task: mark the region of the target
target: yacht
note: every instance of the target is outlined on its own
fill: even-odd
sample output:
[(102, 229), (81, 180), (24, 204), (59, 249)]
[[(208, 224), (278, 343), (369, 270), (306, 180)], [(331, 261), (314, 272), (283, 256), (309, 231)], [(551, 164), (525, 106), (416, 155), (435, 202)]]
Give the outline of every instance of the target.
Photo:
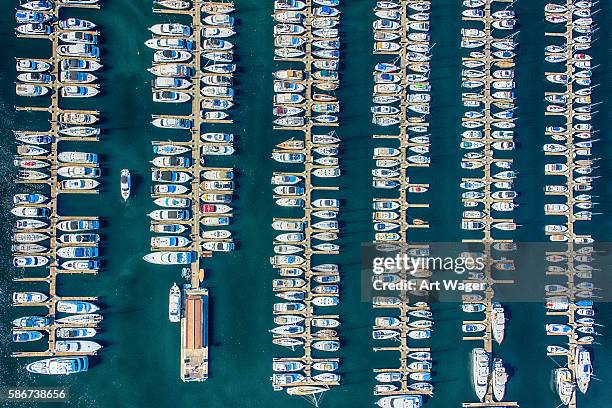
[(554, 373), (555, 381), (555, 386), (558, 394), (561, 400), (562, 404), (569, 405), (574, 393), (574, 385), (572, 379), (572, 375), (571, 371), (567, 368), (564, 367), (555, 369)]
[(150, 263), (166, 265), (189, 264), (193, 261), (194, 257), (193, 252), (181, 251), (176, 252), (166, 251), (160, 251), (147, 254), (142, 258), (146, 261)]
[(170, 288), (169, 297), (169, 310), (168, 310), (170, 322), (180, 322), (181, 300), (181, 293), (180, 289), (176, 283)]
[(590, 358), (590, 354), (588, 350), (581, 346), (576, 347), (574, 363), (575, 364), (574, 371), (576, 378), (576, 382), (579, 390), (584, 394), (587, 392), (590, 380), (593, 374), (593, 370)]
[(65, 353), (91, 353), (96, 354), (97, 351), (103, 347), (97, 342), (86, 340), (59, 340), (55, 342), (55, 351)]
[(508, 375), (504, 367), (501, 359), (495, 358), (493, 362), (492, 386), (495, 399), (500, 402), (504, 399), (506, 384), (508, 379)]
[(375, 404), (382, 408), (420, 408), (422, 405), (422, 395), (393, 395), (391, 396), (386, 396), (379, 399)]
[(97, 333), (96, 329), (92, 328), (58, 328), (56, 331), (56, 336), (59, 338), (89, 338), (94, 337)]
[(26, 371), (37, 374), (54, 375), (68, 375), (80, 372), (88, 371), (88, 358), (85, 356), (78, 356), (76, 357), (58, 357), (41, 360), (31, 363), (26, 366)]
[(63, 300), (57, 302), (56, 307), (57, 312), (67, 313), (74, 314), (86, 314), (93, 313), (99, 310), (98, 306), (90, 302), (82, 301)]
[(12, 337), (13, 342), (30, 342), (39, 340), (43, 337), (43, 333), (38, 331), (30, 330), (13, 330)]
[(472, 350), (472, 378), (473, 384), (476, 394), (480, 401), (483, 401), (484, 397), (487, 393), (490, 369), (489, 364), (489, 355), (481, 348), (476, 348)]
[(494, 303), (492, 313), (492, 325), (493, 337), (498, 344), (500, 344), (503, 342), (505, 330), (505, 317), (504, 308), (498, 303)]
[(123, 169), (121, 170), (120, 179), (120, 186), (121, 196), (125, 202), (126, 201), (127, 201), (130, 195), (131, 189), (131, 174), (129, 170), (127, 169)]

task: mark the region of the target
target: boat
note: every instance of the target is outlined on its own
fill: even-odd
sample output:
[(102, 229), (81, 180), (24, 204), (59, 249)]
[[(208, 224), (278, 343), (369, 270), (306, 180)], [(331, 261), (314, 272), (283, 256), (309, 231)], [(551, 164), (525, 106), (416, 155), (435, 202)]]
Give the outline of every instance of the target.
[(68, 270), (98, 270), (100, 267), (100, 261), (94, 260), (69, 260), (71, 261), (63, 262), (61, 265), (62, 268)]
[(51, 68), (51, 64), (48, 62), (43, 60), (25, 59), (17, 59), (16, 66), (16, 70), (19, 72), (46, 72)]
[(476, 348), (472, 350), (472, 380), (475, 392), (480, 401), (483, 401), (487, 391), (489, 383), (489, 375), (490, 371), (489, 362), (489, 355), (481, 348)]
[(585, 348), (579, 345), (576, 347), (574, 363), (574, 371), (576, 378), (576, 383), (580, 391), (584, 394), (587, 392), (590, 380), (593, 375), (593, 370), (590, 357), (590, 352)]
[(180, 289), (175, 282), (170, 289), (169, 294), (169, 305), (168, 314), (170, 322), (174, 322), (175, 323), (180, 321), (181, 311), (181, 293)]
[(188, 37), (191, 35), (192, 31), (191, 27), (187, 25), (176, 23), (165, 23), (161, 24), (156, 24), (148, 28), (153, 34), (163, 36), (167, 36)]
[(84, 31), (93, 30), (96, 26), (96, 24), (92, 22), (87, 20), (83, 20), (75, 18), (67, 18), (58, 22), (59, 27), (64, 30), (69, 30)]
[(56, 253), (58, 257), (63, 258), (74, 258), (78, 259), (89, 258), (94, 258), (98, 256), (98, 247), (63, 247), (57, 249)]
[(26, 368), (27, 371), (35, 374), (56, 375), (70, 375), (76, 373), (83, 372), (88, 370), (88, 358), (85, 356), (77, 356), (75, 357), (57, 357), (46, 359), (36, 361), (27, 365)]
[(48, 296), (42, 293), (38, 292), (14, 292), (12, 297), (13, 305), (20, 305), (36, 303), (41, 303), (45, 302), (48, 298)]
[(87, 353), (96, 354), (97, 351), (103, 347), (98, 343), (93, 341), (83, 340), (57, 340), (55, 343), (55, 351), (63, 353), (77, 353), (75, 354)]
[(562, 404), (569, 405), (574, 393), (574, 385), (572, 379), (572, 372), (567, 368), (555, 368), (554, 375), (555, 387), (558, 394), (561, 400)]
[(148, 254), (143, 257), (144, 260), (150, 263), (168, 265), (189, 264), (193, 261), (194, 257), (193, 252), (181, 251), (174, 252), (170, 251), (161, 251)]
[(86, 314), (93, 313), (99, 310), (98, 306), (90, 302), (80, 301), (66, 301), (57, 301), (56, 308), (57, 312), (67, 313), (74, 314)]
[(499, 344), (503, 342), (505, 330), (505, 313), (503, 307), (498, 303), (494, 303), (491, 317), (493, 336), (494, 340)]
[(16, 83), (16, 94), (19, 96), (25, 96), (29, 97), (44, 96), (49, 92), (49, 88), (40, 85), (26, 84)]
[(385, 396), (377, 400), (375, 404), (381, 408), (422, 408), (422, 395), (392, 395), (390, 396)]
[(12, 326), (20, 328), (39, 328), (43, 327), (48, 326), (50, 322), (47, 317), (35, 316), (27, 316), (25, 317), (18, 318), (12, 321)]
[(43, 333), (38, 331), (32, 330), (13, 330), (12, 335), (12, 341), (17, 343), (24, 342), (30, 342), (39, 340), (43, 337)]
[(508, 379), (508, 375), (504, 367), (503, 368), (502, 360), (496, 357), (493, 361), (493, 371), (491, 380), (492, 384), (493, 393), (496, 400), (500, 402), (503, 400), (505, 394), (506, 384)]
[(13, 257), (13, 266), (19, 268), (27, 268), (44, 266), (49, 263), (49, 258), (43, 256), (30, 255), (26, 256), (17, 256)]

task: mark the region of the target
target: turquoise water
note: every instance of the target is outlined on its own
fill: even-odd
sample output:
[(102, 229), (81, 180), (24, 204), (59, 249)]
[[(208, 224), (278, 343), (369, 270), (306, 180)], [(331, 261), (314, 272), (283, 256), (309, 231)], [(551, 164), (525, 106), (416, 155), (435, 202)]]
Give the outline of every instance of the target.
[[(167, 321), (167, 293), (171, 283), (180, 279), (178, 268), (149, 266), (140, 259), (150, 248), (147, 214), (153, 207), (149, 192), (150, 141), (168, 139), (168, 134), (149, 125), (150, 114), (162, 111), (151, 102), (148, 71), (152, 53), (142, 45), (149, 36), (146, 27), (168, 18), (152, 14), (149, 0), (107, 0), (102, 11), (74, 11), (99, 23), (103, 33), (103, 95), (85, 103), (103, 111), (105, 133), (100, 143), (77, 146), (103, 155), (104, 187), (98, 197), (64, 196), (59, 204), (63, 214), (99, 215), (104, 219), (103, 256), (106, 267), (98, 276), (62, 278), (59, 291), (66, 295), (97, 295), (106, 307), (101, 340), (106, 347), (88, 373), (66, 379), (36, 377), (23, 372), (24, 361), (10, 358), (9, 322), (21, 313), (8, 305), (10, 293), (19, 286), (10, 281), (20, 272), (10, 269), (10, 196), (17, 191), (10, 162), (14, 149), (10, 128), (45, 128), (47, 116), (38, 114), (15, 114), (14, 79), (13, 56), (49, 55), (49, 44), (40, 40), (16, 40), (12, 33), (14, 2), (0, 3), (0, 107), (7, 113), (0, 117), (2, 134), (0, 154), (0, 219), (2, 276), (0, 385), (68, 385), (74, 407), (168, 407), (180, 404), (218, 408), (308, 406), (308, 402), (273, 391), (269, 381), (272, 357), (286, 354), (271, 344), (272, 311), (271, 270), (266, 258), (272, 253), (270, 220), (284, 211), (274, 208), (268, 178), (277, 167), (269, 157), (274, 145), (285, 138), (271, 130), (272, 73), (272, 1), (237, 0), (238, 35), (235, 39), (240, 70), (236, 78), (239, 107), (234, 110), (238, 155), (209, 163), (236, 166), (239, 174), (234, 226), (239, 250), (231, 255), (219, 255), (206, 262), (211, 299), (210, 378), (206, 383), (182, 384), (178, 374), (179, 330)], [(371, 71), (373, 66), (371, 27), (373, 1), (355, 0), (343, 8), (342, 38), (344, 45), (342, 88), (337, 92), (342, 105), (342, 126), (338, 132), (343, 139), (341, 191), (336, 195), (343, 200), (343, 252), (339, 257), (344, 273), (341, 313), (343, 345), (341, 350), (343, 385), (324, 395), (322, 407), (370, 407), (374, 401), (372, 368), (391, 366), (397, 362), (395, 354), (374, 354), (370, 334), (374, 314), (370, 305), (360, 301), (360, 244), (372, 239), (370, 201), (375, 193), (370, 187), (372, 133), (381, 131), (370, 126)], [(432, 15), (434, 51), (433, 69), (432, 166), (413, 177), (431, 182), (430, 209), (418, 214), (432, 223), (429, 230), (415, 232), (414, 240), (454, 241), (463, 237), (458, 227), (461, 207), (457, 207), (460, 153), (457, 148), (460, 114), (459, 62), (460, 2), (436, 1)], [(515, 235), (522, 241), (543, 241), (543, 108), (542, 98), (544, 91), (542, 58), (544, 24), (541, 5), (519, 0), (515, 7), (521, 23), (517, 86), (520, 119), (516, 167), (521, 172), (518, 189), (523, 193), (515, 219), (524, 226)], [(509, 305), (512, 318), (503, 347), (497, 348), (512, 373), (506, 397), (532, 408), (558, 405), (549, 383), (554, 363), (545, 356), (544, 311), (541, 303)], [(426, 405), (435, 408), (458, 406), (463, 401), (474, 401), (468, 374), (468, 344), (460, 341), (458, 306), (453, 304), (433, 305), (437, 321), (432, 346), (436, 362), (434, 368), (436, 395)], [(581, 407), (604, 407), (612, 405), (606, 382), (612, 379), (608, 338), (601, 337), (595, 351), (595, 372), (600, 381), (593, 381), (587, 397), (579, 400)], [(602, 83), (594, 99), (601, 100), (611, 91), (608, 56), (610, 11), (605, 9), (596, 16), (602, 27), (593, 54), (603, 66), (596, 71), (595, 81)], [(601, 158), (601, 181), (595, 185), (604, 209), (611, 206), (609, 181), (611, 153), (609, 135), (602, 131), (597, 153)], [(134, 195), (126, 205), (119, 198), (119, 170), (130, 167), (137, 178)], [(612, 218), (604, 214), (591, 228), (599, 241), (609, 241)], [(600, 106), (596, 127), (602, 129), (610, 122), (609, 101)], [(612, 322), (612, 309), (608, 304), (597, 307), (601, 323)]]

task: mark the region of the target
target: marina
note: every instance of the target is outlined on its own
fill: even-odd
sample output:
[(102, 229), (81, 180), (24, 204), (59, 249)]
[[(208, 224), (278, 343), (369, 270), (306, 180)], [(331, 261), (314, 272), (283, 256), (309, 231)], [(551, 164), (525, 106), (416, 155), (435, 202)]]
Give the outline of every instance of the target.
[[(545, 135), (551, 138), (543, 147), (545, 155), (552, 160), (545, 165), (545, 172), (556, 184), (546, 185), (545, 190), (548, 199), (544, 209), (547, 219), (564, 221), (546, 225), (545, 230), (550, 241), (562, 245), (563, 249), (552, 248), (546, 252), (548, 283), (545, 288), (547, 299), (547, 315), (552, 323), (545, 324), (547, 335), (557, 343), (558, 336), (567, 336), (567, 340), (561, 342), (562, 346), (552, 344), (547, 346), (547, 353), (556, 362), (556, 357), (564, 360), (554, 371), (555, 390), (562, 404), (573, 408), (579, 407), (577, 393), (586, 394), (591, 380), (594, 375), (589, 346), (593, 344), (596, 324), (594, 317), (593, 302), (595, 287), (591, 281), (596, 270), (589, 262), (595, 250), (592, 244), (594, 240), (590, 234), (579, 233), (578, 224), (588, 224), (596, 214), (592, 210), (596, 204), (592, 199), (593, 183), (595, 179), (596, 159), (592, 154), (594, 143), (591, 119), (598, 112), (593, 109), (597, 105), (591, 98), (593, 85), (591, 80), (592, 70), (595, 66), (589, 53), (593, 31), (591, 16), (591, 2), (569, 2), (562, 3), (548, 3), (545, 7), (547, 26), (546, 38), (549, 43), (545, 48), (547, 91), (545, 95), (547, 123)], [(568, 320), (558, 324), (559, 319)], [(548, 66), (555, 67), (548, 72)]]
[(153, 8), (156, 14), (190, 18), (189, 25), (177, 22), (158, 24), (148, 27), (154, 36), (144, 44), (155, 51), (151, 71), (156, 77), (153, 83), (153, 102), (190, 104), (191, 113), (185, 116), (165, 115), (153, 115), (152, 124), (158, 128), (188, 130), (192, 139), (188, 141), (152, 141), (153, 151), (157, 156), (152, 160), (151, 181), (160, 183), (152, 187), (151, 196), (161, 209), (149, 213), (152, 232), (166, 235), (151, 237), (151, 253), (143, 257), (147, 262), (159, 264), (184, 265), (182, 275), (189, 283), (183, 286), (186, 292), (184, 316), (181, 320), (182, 343), (181, 350), (181, 380), (186, 381), (202, 381), (208, 379), (208, 342), (194, 333), (193, 324), (199, 327), (208, 317), (194, 314), (193, 307), (207, 314), (208, 307), (202, 308), (200, 302), (208, 303), (208, 291), (201, 293), (206, 300), (191, 299), (189, 293), (197, 293), (206, 277), (201, 258), (211, 257), (214, 252), (231, 252), (235, 247), (230, 230), (223, 229), (233, 220), (231, 202), (234, 189), (234, 168), (205, 166), (210, 157), (232, 155), (234, 134), (208, 132), (210, 124), (233, 124), (226, 111), (233, 105), (233, 88), (230, 87), (236, 66), (233, 62), (233, 46), (226, 38), (234, 35), (233, 2), (196, 2), (189, 9), (179, 8), (170, 3), (164, 8)]
[(519, 194), (513, 190), (513, 182), (518, 173), (512, 170), (513, 160), (508, 154), (515, 149), (514, 135), (515, 121), (515, 51), (518, 45), (514, 28), (518, 20), (510, 2), (485, 0), (481, 2), (464, 2), (462, 16), (465, 26), (461, 30), (461, 47), (470, 53), (462, 59), (462, 100), (464, 107), (470, 110), (464, 112), (461, 125), (463, 129), (460, 147), (464, 152), (460, 166), (471, 175), (461, 179), (462, 199), (465, 210), (462, 215), (461, 228), (467, 231), (475, 231), (481, 238), (464, 238), (463, 242), (482, 244), (477, 249), (462, 256), (486, 259), (481, 271), (469, 273), (468, 280), (485, 284), (486, 289), (479, 293), (463, 295), (462, 309), (470, 317), (462, 323), (463, 340), (481, 342), (483, 347), (475, 347), (471, 353), (471, 373), (472, 385), (479, 402), (463, 402), (462, 407), (519, 406), (518, 402), (504, 401), (506, 385), (510, 378), (505, 369), (501, 358), (493, 358), (495, 342), (500, 346), (504, 340), (507, 320), (504, 305), (496, 301), (494, 285), (515, 283), (510, 279), (500, 279), (494, 276), (515, 268), (509, 255), (517, 247), (504, 231), (515, 231), (518, 226), (510, 216), (517, 205), (513, 199)]
[[(294, 350), (303, 350), (303, 356), (274, 358), (272, 384), (275, 390), (285, 390), (290, 395), (304, 396), (317, 406), (324, 392), (340, 383), (340, 375), (335, 373), (339, 366), (339, 359), (334, 356), (341, 346), (337, 328), (341, 325), (338, 315), (326, 311), (339, 304), (339, 287), (341, 276), (337, 263), (319, 263), (319, 259), (329, 260), (329, 255), (337, 254), (341, 248), (335, 243), (340, 233), (337, 217), (342, 203), (332, 195), (337, 188), (332, 181), (341, 175), (338, 156), (340, 138), (335, 131), (324, 130), (339, 126), (339, 103), (332, 92), (340, 86), (338, 71), (341, 51), (338, 29), (340, 22), (340, 10), (320, 0), (306, 1), (276, 0), (275, 5), (275, 60), (284, 62), (283, 69), (274, 72), (274, 130), (283, 137), (290, 132), (293, 137), (276, 145), (271, 156), (276, 162), (303, 165), (305, 170), (298, 172), (274, 172), (272, 179), (276, 204), (282, 207), (293, 207), (304, 210), (302, 217), (274, 217), (272, 227), (278, 234), (274, 241), (274, 256), (270, 257), (270, 262), (280, 275), (272, 281), (276, 297), (288, 301), (274, 303), (275, 328), (271, 330), (274, 344)], [(331, 183), (319, 186), (323, 179), (331, 179)], [(303, 70), (292, 68), (298, 64), (303, 64)]]
[[(16, 37), (15, 8), (24, 9), (17, 1), (4, 5), (3, 48), (7, 57), (0, 64), (7, 86), (0, 90), (0, 102), (4, 102), (3, 177), (5, 275), (2, 281), (5, 321), (14, 336), (3, 336), (2, 386), (67, 387), (74, 407), (203, 405), (268, 407), (425, 406), (557, 406), (602, 407), (610, 400), (605, 385), (611, 374), (607, 346), (610, 311), (603, 271), (609, 232), (607, 123), (607, 5), (574, 3), (569, 14), (562, 8), (524, 2), (471, 2), (377, 1), (327, 2), (289, 2), (234, 0), (234, 12), (200, 14), (201, 48), (207, 39), (219, 39), (218, 50), (156, 50), (172, 38), (196, 42), (194, 12), (227, 3), (134, 0), (129, 3), (100, 1), (101, 8), (60, 8), (59, 18), (45, 25), (82, 28), (84, 42), (98, 41), (100, 60), (83, 65), (85, 75), (54, 75), (51, 40)], [(482, 256), (493, 259), (484, 271), (468, 271), (458, 279), (468, 283), (488, 282), (487, 289), (448, 299), (422, 290), (370, 295), (372, 272), (367, 268), (372, 248), (382, 257), (393, 256), (397, 246), (409, 256), (440, 256), (445, 242), (453, 244), (465, 257)], [(30, 183), (18, 183), (12, 156), (21, 145), (17, 163), (50, 164), (54, 146), (57, 152), (96, 154), (95, 163), (64, 163), (29, 169)], [(434, 283), (449, 276), (436, 268), (418, 270), (415, 277), (387, 272), (373, 276), (387, 283), (402, 279)], [(218, 99), (227, 118), (201, 118), (197, 138), (190, 122), (214, 105), (194, 109), (195, 99)], [(63, 80), (82, 80), (92, 98), (62, 96)], [(489, 8), (491, 17), (490, 39), (475, 30), (486, 32), (484, 17), (463, 21), (461, 11)], [(50, 309), (54, 305), (55, 345), (50, 346), (48, 329), (22, 328), (20, 324), (39, 325)], [(338, 10), (336, 27), (318, 27), (316, 12), (325, 5)], [(17, 96), (14, 82), (49, 88), (44, 97)], [(49, 257), (47, 265), (33, 268), (11, 267), (14, 257)], [(471, 51), (514, 51), (512, 59), (492, 56), (489, 69)], [(15, 69), (24, 59), (50, 68), (39, 77)], [(100, 222), (97, 230), (61, 231), (75, 220)], [(277, 22), (270, 16), (293, 11), (304, 14), (301, 22)], [(78, 36), (62, 27), (57, 45), (71, 45)], [(233, 155), (202, 154), (204, 145), (231, 150)], [(494, 21), (516, 19), (511, 31), (493, 27)], [(389, 23), (373, 27), (377, 20), (399, 21), (400, 29), (383, 30)], [(31, 227), (47, 223), (44, 227), (12, 231), (16, 220)], [(496, 100), (494, 92), (514, 92), (512, 100)], [(513, 141), (514, 150), (500, 150), (497, 142)], [(281, 302), (303, 310), (274, 311)], [(565, 45), (570, 35), (578, 38), (571, 53)], [(513, 78), (493, 76), (495, 71), (513, 71)], [(153, 67), (184, 64), (186, 71)], [(196, 73), (194, 53), (201, 53), (200, 73)], [(589, 34), (581, 28), (585, 18), (592, 18)], [(213, 25), (229, 18), (234, 18), (232, 27)], [(88, 129), (59, 130), (70, 127), (100, 128), (99, 135)], [(472, 80), (489, 85), (461, 88)], [(58, 86), (57, 109), (49, 102)], [(497, 128), (492, 124), (508, 122), (515, 128)], [(514, 67), (497, 67), (498, 61), (515, 63)], [(49, 271), (57, 264), (53, 289)], [(473, 153), (490, 151), (490, 161)], [(12, 353), (30, 353), (29, 357), (11, 358)], [(506, 296), (521, 291), (518, 301)], [(159, 128), (160, 124), (189, 128)]]
[[(26, 105), (23, 99), (15, 109), (19, 111), (50, 114), (50, 129), (45, 131), (27, 130), (14, 130), (15, 139), (24, 144), (18, 145), (14, 163), (19, 170), (16, 182), (24, 187), (42, 186), (42, 193), (20, 193), (14, 195), (12, 213), (20, 218), (15, 223), (13, 237), (13, 265), (22, 271), (14, 281), (31, 285), (48, 285), (47, 293), (33, 292), (14, 292), (13, 306), (46, 308), (46, 316), (24, 316), (13, 321), (13, 342), (39, 341), (46, 335), (47, 349), (38, 351), (19, 351), (12, 353), (13, 357), (32, 358), (50, 357), (32, 362), (24, 368), (29, 372), (48, 375), (66, 375), (87, 371), (89, 364), (88, 357), (97, 354), (101, 346), (94, 341), (80, 339), (96, 336), (96, 328), (102, 319), (94, 302), (99, 299), (95, 296), (63, 296), (58, 293), (59, 275), (72, 275), (97, 274), (101, 263), (97, 261), (100, 223), (99, 217), (68, 216), (59, 214), (58, 201), (67, 194), (96, 194), (100, 172), (97, 155), (92, 153), (65, 151), (64, 142), (97, 142), (100, 128), (87, 126), (98, 121), (99, 111), (64, 109), (64, 98), (95, 96), (99, 90), (98, 85), (80, 85), (83, 74), (77, 66), (99, 62), (99, 50), (94, 44), (100, 33), (96, 31), (81, 31), (82, 25), (71, 25), (75, 21), (85, 21), (65, 17), (77, 8), (100, 8), (96, 3), (73, 2), (46, 7), (42, 5), (29, 5), (30, 10), (37, 11), (44, 22), (36, 27), (31, 13), (16, 11), (17, 23), (27, 23), (16, 27), (16, 36), (31, 41), (49, 40), (52, 51), (52, 59), (16, 58), (17, 82), (15, 90), (18, 96), (49, 99), (48, 107)], [(88, 38), (91, 42), (84, 53), (80, 48)], [(42, 273), (31, 272), (42, 268), (47, 271)]]
[[(384, 56), (385, 60), (376, 64), (373, 73), (374, 81), (372, 115), (372, 123), (384, 129), (397, 126), (398, 134), (374, 135), (375, 141), (381, 143), (397, 140), (392, 147), (381, 146), (374, 149), (375, 168), (372, 172), (372, 186), (379, 190), (396, 190), (398, 195), (374, 198), (372, 219), (375, 233), (374, 244), (376, 249), (390, 247), (404, 254), (427, 255), (429, 250), (427, 245), (414, 245), (415, 240), (409, 232), (413, 228), (429, 228), (428, 222), (411, 214), (430, 206), (426, 203), (412, 202), (409, 198), (427, 192), (429, 184), (412, 182), (413, 172), (419, 180), (422, 175), (414, 169), (429, 167), (430, 132), (427, 117), (430, 112), (431, 86), (429, 82), (431, 52), (429, 16), (430, 2), (414, 1), (378, 2), (374, 12), (377, 19), (373, 22), (375, 56)], [(374, 351), (396, 351), (399, 355), (399, 368), (374, 369), (376, 384), (374, 388), (378, 406), (423, 406), (423, 396), (432, 396), (434, 391), (431, 381), (432, 353), (425, 343), (432, 334), (432, 313), (427, 302), (412, 300), (410, 291), (400, 291), (397, 297), (374, 296), (372, 303), (375, 310), (397, 310), (390, 316), (376, 317), (372, 333), (373, 339), (382, 342), (374, 347)], [(375, 275), (371, 279), (381, 281), (409, 280), (418, 284), (432, 274), (425, 269), (411, 272), (402, 270), (387, 274)], [(388, 346), (390, 340), (399, 344)], [(423, 323), (422, 328), (414, 323)]]

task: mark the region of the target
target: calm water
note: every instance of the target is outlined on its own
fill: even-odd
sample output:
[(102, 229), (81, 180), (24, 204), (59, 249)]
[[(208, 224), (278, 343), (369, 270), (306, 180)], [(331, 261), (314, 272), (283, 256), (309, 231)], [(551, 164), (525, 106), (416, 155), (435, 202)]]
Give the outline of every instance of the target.
[[(167, 322), (167, 295), (169, 286), (180, 278), (178, 269), (150, 266), (140, 259), (148, 250), (149, 235), (147, 213), (153, 208), (149, 192), (150, 140), (165, 140), (169, 135), (150, 126), (150, 113), (163, 111), (151, 103), (148, 71), (152, 54), (142, 43), (150, 36), (145, 28), (166, 18), (152, 13), (150, 0), (105, 0), (103, 11), (76, 11), (72, 13), (98, 22), (103, 32), (103, 95), (78, 106), (91, 106), (103, 111), (105, 133), (101, 143), (77, 145), (82, 149), (101, 153), (105, 185), (99, 196), (61, 198), (61, 213), (68, 215), (100, 215), (104, 221), (103, 255), (106, 267), (98, 276), (63, 278), (59, 292), (65, 295), (97, 295), (105, 306), (105, 322), (100, 340), (106, 346), (91, 371), (66, 379), (36, 377), (23, 372), (24, 361), (11, 358), (10, 321), (21, 314), (7, 303), (13, 290), (26, 287), (10, 281), (21, 272), (10, 269), (10, 196), (19, 189), (12, 182), (14, 170), (9, 162), (15, 149), (9, 130), (19, 128), (45, 129), (46, 115), (15, 114), (13, 56), (48, 56), (49, 44), (41, 40), (16, 40), (12, 34), (14, 1), (0, 3), (0, 108), (7, 112), (0, 117), (1, 140), (0, 159), (0, 218), (2, 275), (0, 385), (67, 385), (71, 389), (73, 407), (166, 407), (182, 404), (212, 408), (308, 406), (308, 402), (271, 391), (271, 359), (282, 352), (272, 346), (268, 331), (272, 326), (272, 271), (267, 261), (271, 251), (271, 218), (284, 213), (273, 205), (268, 181), (274, 168), (269, 152), (285, 136), (271, 133), (272, 70), (272, 1), (237, 0), (239, 27), (236, 42), (240, 71), (236, 77), (239, 107), (234, 110), (238, 155), (209, 163), (236, 166), (239, 173), (234, 229), (240, 251), (209, 260), (207, 285), (211, 290), (210, 380), (202, 384), (183, 384), (178, 376), (179, 328)], [(343, 320), (343, 385), (324, 395), (323, 407), (370, 407), (374, 401), (372, 368), (394, 365), (396, 356), (373, 353), (370, 333), (373, 317), (371, 305), (360, 301), (360, 243), (372, 239), (370, 201), (375, 192), (370, 187), (372, 133), (381, 131), (370, 126), (371, 70), (373, 66), (371, 27), (373, 1), (353, 0), (343, 8), (342, 38), (344, 45), (342, 89), (337, 93), (343, 104), (342, 126), (338, 132), (343, 139), (341, 191), (336, 195), (346, 201), (343, 210), (343, 302), (339, 310)], [(460, 239), (458, 196), (458, 126), (460, 115), (459, 62), (460, 2), (437, 0), (432, 15), (434, 51), (433, 69), (432, 166), (413, 177), (431, 183), (431, 208), (418, 216), (431, 220), (432, 229), (415, 233), (414, 240), (449, 241)], [(518, 76), (519, 119), (517, 162), (519, 190), (523, 193), (515, 219), (525, 226), (515, 234), (522, 241), (542, 241), (543, 210), (543, 73), (542, 58), (544, 24), (541, 5), (521, 0), (515, 5), (521, 24)], [(544, 311), (541, 304), (511, 304), (512, 317), (503, 347), (497, 349), (512, 373), (506, 397), (530, 408), (555, 407), (558, 401), (550, 389), (550, 372), (555, 364), (545, 356)], [(426, 405), (433, 408), (452, 407), (473, 399), (467, 364), (470, 345), (460, 341), (458, 306), (451, 304), (434, 305), (437, 322), (433, 340), (436, 396)], [(580, 398), (581, 407), (604, 407), (612, 405), (607, 383), (612, 377), (609, 339), (603, 336), (595, 350), (595, 372), (601, 381), (593, 381), (587, 398)], [(597, 147), (603, 178), (595, 185), (603, 208), (610, 208), (610, 145), (606, 127), (610, 120), (608, 101), (600, 107), (596, 125), (603, 140)], [(605, 9), (596, 16), (602, 27), (594, 54), (601, 66), (596, 72), (595, 81), (603, 84), (594, 99), (600, 100), (611, 91), (608, 56), (610, 11)], [(136, 174), (136, 189), (126, 206), (119, 197), (119, 170), (128, 167)], [(601, 241), (610, 240), (611, 219), (607, 213), (593, 225), (593, 234)], [(612, 307), (605, 305), (598, 307), (600, 323), (612, 322)]]

